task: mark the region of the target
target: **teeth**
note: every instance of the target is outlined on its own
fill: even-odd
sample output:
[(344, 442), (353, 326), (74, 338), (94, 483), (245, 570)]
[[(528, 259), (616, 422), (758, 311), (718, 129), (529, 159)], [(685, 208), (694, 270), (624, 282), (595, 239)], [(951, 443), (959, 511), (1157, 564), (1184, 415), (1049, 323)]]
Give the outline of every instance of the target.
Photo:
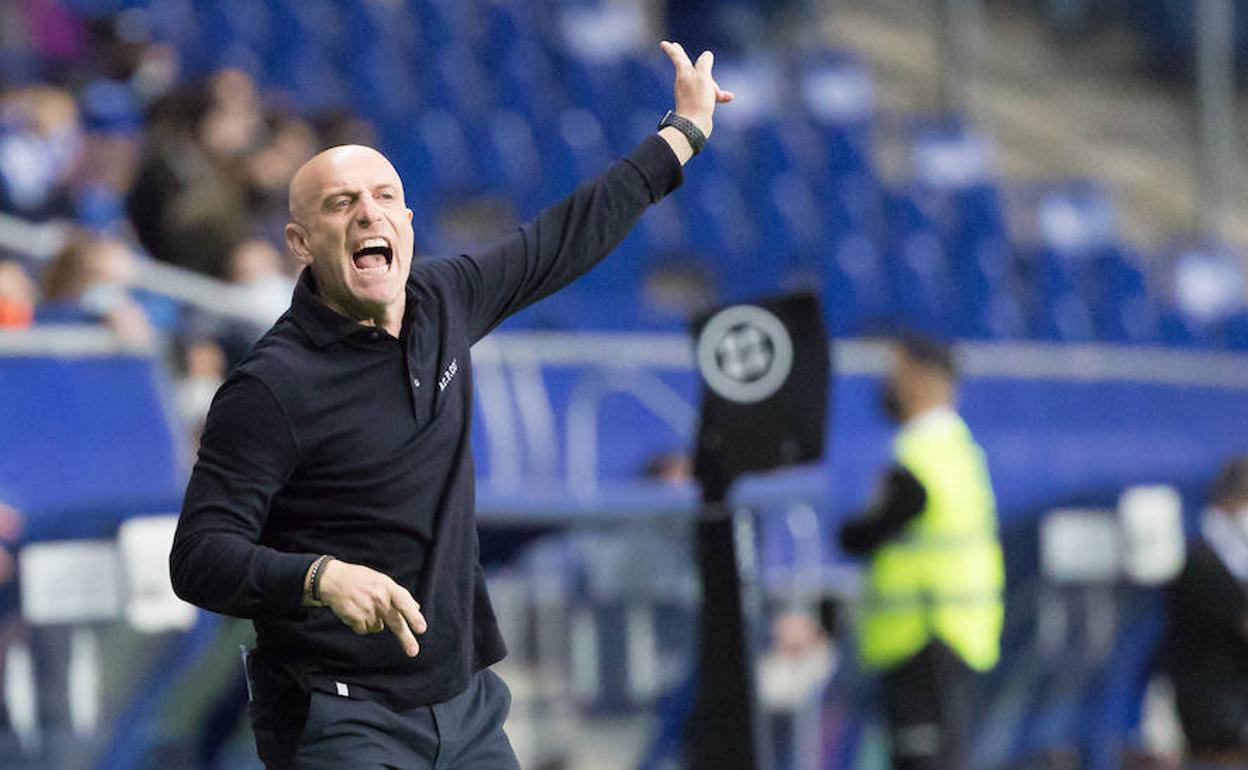
[(382, 238), (369, 238), (362, 242), (357, 249), (358, 250), (370, 248), (389, 248), (388, 242)]

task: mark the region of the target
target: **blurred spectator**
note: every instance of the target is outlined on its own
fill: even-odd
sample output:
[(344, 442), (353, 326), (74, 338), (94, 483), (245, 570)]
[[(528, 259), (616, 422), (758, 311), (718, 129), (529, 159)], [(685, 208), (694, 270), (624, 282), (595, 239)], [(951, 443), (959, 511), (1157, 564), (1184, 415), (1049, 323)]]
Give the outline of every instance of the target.
[(24, 26), (30, 45), (43, 61), (55, 69), (62, 67), (75, 60), (81, 55), (85, 47), (85, 31), (78, 17), (66, 9), (60, 0), (28, 0), (28, 2), (13, 4), (19, 12), (6, 21)]
[(1248, 454), (1229, 461), (1214, 481), (1207, 510), (1202, 515), (1200, 538), (1190, 547), (1187, 563), (1182, 573), (1169, 588), (1170, 626), (1166, 648), (1169, 672), (1174, 684), (1178, 714), (1189, 746), (1190, 768), (1242, 768), (1248, 765)]
[(184, 378), (178, 383), (177, 402), (178, 410), (185, 424), (191, 427), (192, 444), (197, 444), (198, 436), (212, 400), (217, 390), (224, 381), (227, 370), (226, 356), (220, 345), (213, 341), (200, 339), (188, 343), (184, 356)]
[(315, 127), (322, 139), (322, 147), (330, 147), (345, 144), (359, 144), (376, 147), (380, 142), (375, 127), (366, 120), (349, 111), (334, 110), (326, 113), (315, 121)]
[(893, 444), (894, 464), (887, 470), (878, 499), (866, 516), (843, 525), (840, 537), (845, 553), (870, 557), (859, 622), (859, 653), (865, 667), (880, 672), (894, 770), (956, 770), (967, 766), (976, 674), (993, 668), (998, 660), (1003, 614), (1004, 563), (997, 537), (996, 508), (983, 453), (953, 407), (956, 370), (948, 347), (917, 335), (900, 340), (894, 347), (890, 372), (880, 396), (884, 413), (902, 427)]
[(770, 711), (793, 712), (810, 706), (814, 697), (824, 685), (835, 664), (835, 656), (831, 641), (820, 620), (807, 611), (799, 609), (788, 609), (777, 614), (771, 622), (770, 645), (760, 658), (758, 678), (760, 702)]
[(81, 126), (78, 111), (72, 95), (61, 88), (39, 85), (16, 90), (0, 96), (0, 211), (17, 214), (29, 219), (40, 220), (73, 215), (69, 183), (78, 161), (82, 144)]
[[(250, 239), (258, 237), (280, 242), (288, 218), (286, 189), (296, 169), (316, 152), (320, 145), (315, 127), (300, 118), (278, 114), (266, 114), (252, 76), (235, 68), (215, 73), (199, 86), (185, 87), (165, 95), (153, 103), (149, 111), (149, 138), (141, 165), (127, 197), (126, 208), (142, 243), (156, 258), (217, 277), (230, 279), (232, 253)], [(282, 307), (290, 301), (286, 291)]]
[[(313, 127), (303, 120), (284, 116), (272, 119), (268, 131), (268, 140), (247, 157), (245, 168), (246, 182), (249, 189), (250, 209), (256, 221), (255, 232), (279, 244), (284, 241), (284, 228), (288, 218), (287, 188), (296, 170), (319, 150), (318, 137)], [(289, 305), (289, 293), (283, 303)]]
[(228, 69), (213, 76), (203, 88), (186, 88), (170, 93), (153, 104), (149, 114), (150, 131), (147, 149), (134, 185), (127, 198), (127, 210), (142, 244), (155, 258), (217, 277), (224, 277), (227, 256), (235, 246), (253, 234), (245, 164), (246, 155), (259, 146), (265, 126), (253, 82), (246, 73)]
[[(24, 528), (23, 515), (15, 508), (0, 499), (0, 688), (5, 685), (7, 654), (9, 646), (22, 632), (18, 593), (16, 589), (17, 569), (16, 553)], [(0, 699), (0, 732), (6, 730), (10, 724), (6, 699)]]
[[(294, 263), (268, 241), (256, 238), (241, 241), (228, 255), (223, 277), (241, 293), (236, 305), (247, 309), (250, 320), (209, 314), (192, 314), (182, 331), (189, 340), (209, 340), (223, 352), (225, 372), (241, 360), (267, 327), (289, 308), (295, 285)], [(193, 350), (199, 343), (193, 342), (188, 350)]]
[(140, 142), (136, 136), (122, 132), (99, 132), (86, 135), (82, 166), (76, 177), (75, 202), (78, 223), (95, 231), (119, 234), (129, 229), (125, 218), (125, 195), (134, 182), (139, 162)]
[(0, 328), (18, 328), (27, 327), (32, 323), (37, 296), (35, 284), (22, 264), (14, 260), (0, 260)]
[(41, 303), (36, 307), (36, 321), (41, 322), (88, 322), (101, 321), (107, 325), (128, 345), (147, 347), (153, 342), (154, 334), (150, 321), (138, 303), (128, 293), (136, 268), (135, 256), (123, 242), (112, 238), (98, 238), (79, 231), (72, 236), (43, 274)]
[(226, 278), (247, 293), (247, 306), (269, 319), (268, 324), (276, 320), (289, 306), (296, 282), (290, 265), (286, 264), (283, 254), (267, 240), (249, 239), (239, 244), (229, 255)]
[(15, 555), (16, 545), (23, 532), (23, 517), (16, 509), (0, 500), (0, 585), (11, 585), (16, 577), (16, 564)]

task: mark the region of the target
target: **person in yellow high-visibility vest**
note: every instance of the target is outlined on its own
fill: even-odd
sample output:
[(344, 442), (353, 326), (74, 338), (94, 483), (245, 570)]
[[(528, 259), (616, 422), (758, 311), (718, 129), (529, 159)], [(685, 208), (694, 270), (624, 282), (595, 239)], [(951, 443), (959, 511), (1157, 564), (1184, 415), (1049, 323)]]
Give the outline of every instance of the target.
[(859, 655), (865, 668), (880, 672), (894, 770), (958, 770), (966, 765), (973, 716), (971, 703), (977, 674), (991, 669), (997, 663), (1003, 614), (1004, 565), (997, 535), (996, 507), (983, 452), (954, 408), (956, 373), (950, 348), (928, 338), (909, 336), (894, 343), (890, 370), (881, 390), (881, 407), (901, 427), (893, 442), (893, 463), (886, 473), (879, 496), (866, 515), (845, 524), (840, 531), (841, 547), (851, 555), (870, 556), (858, 616)]

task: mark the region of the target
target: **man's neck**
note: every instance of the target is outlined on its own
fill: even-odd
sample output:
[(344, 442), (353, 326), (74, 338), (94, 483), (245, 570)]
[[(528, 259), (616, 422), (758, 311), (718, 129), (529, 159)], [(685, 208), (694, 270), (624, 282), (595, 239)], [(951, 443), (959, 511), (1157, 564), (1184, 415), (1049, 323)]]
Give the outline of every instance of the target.
[(398, 338), (401, 332), (402, 322), (405, 306), (405, 297), (401, 295), (399, 301), (387, 308), (386, 312), (380, 316), (370, 319), (371, 324), (388, 332), (393, 338)]
[(380, 314), (374, 315), (367, 311), (353, 313), (331, 301), (323, 295), (318, 293), (321, 300), (327, 306), (341, 315), (363, 326), (383, 329), (393, 337), (398, 338), (400, 334), (405, 310), (406, 294), (404, 291), (395, 302), (385, 308)]

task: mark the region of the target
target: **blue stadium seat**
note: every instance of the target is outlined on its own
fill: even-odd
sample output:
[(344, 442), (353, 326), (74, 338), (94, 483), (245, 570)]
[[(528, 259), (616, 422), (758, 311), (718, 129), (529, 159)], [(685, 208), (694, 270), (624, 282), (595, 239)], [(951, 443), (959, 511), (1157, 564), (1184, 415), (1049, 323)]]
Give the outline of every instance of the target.
[(479, 152), (488, 152), (502, 192), (526, 219), (549, 201), (541, 199), (543, 168), (537, 141), (527, 115), (507, 109), (501, 109), (494, 112), (489, 119), (487, 135)]
[(839, 177), (854, 173), (855, 169), (839, 165), (818, 127), (802, 118), (799, 113), (762, 121), (746, 128), (744, 138), (748, 145), (752, 167), (748, 170), (754, 183), (765, 186), (780, 174), (799, 174), (819, 189), (835, 184)]
[(1195, 327), (1178, 311), (1172, 307), (1163, 305), (1158, 312), (1158, 340), (1164, 345), (1175, 347), (1207, 347), (1210, 341), (1201, 334), (1201, 330)]
[(829, 50), (802, 59), (802, 65), (798, 79), (804, 109), (821, 135), (823, 152), (834, 175), (871, 173), (873, 168), (871, 123), (876, 105), (873, 81), (864, 62), (854, 53), (838, 50)]
[(552, 203), (566, 195), (580, 182), (603, 171), (617, 154), (610, 148), (605, 128), (598, 116), (588, 111), (570, 107), (535, 123), (533, 127), (542, 161), (542, 205)]
[(352, 109), (374, 121), (410, 119), (422, 101), (416, 73), (423, 70), (426, 56), (410, 14), (398, 4), (343, 0), (330, 9), (322, 9), (315, 18), (304, 9), (309, 35), (316, 39), (318, 47), (333, 61), (335, 69), (351, 84)]
[(516, 2), (492, 2), (484, 4), (483, 10), (484, 18), (483, 43), (480, 48), (486, 66), (493, 70), (500, 68), (507, 55), (513, 47), (540, 39), (534, 27), (532, 16), (525, 12), (524, 3)]
[(1081, 264), (1073, 264), (1054, 252), (1042, 249), (1030, 257), (1030, 292), (1033, 301), (1031, 327), (1034, 334), (1043, 339), (1068, 342), (1083, 342), (1095, 339), (1095, 329), (1092, 311), (1082, 284)]
[(1025, 336), (1026, 328), (1025, 312), (1021, 301), (1012, 248), (1004, 235), (956, 241), (954, 247), (953, 274), (957, 289), (957, 336), (972, 339), (1011, 339)]
[(454, 113), (462, 120), (482, 120), (494, 104), (493, 81), (490, 75), (482, 66), (472, 48), (460, 42), (452, 42), (433, 52), (421, 73), (424, 90), (424, 102), (430, 106)]
[(1248, 272), (1245, 268), (1242, 254), (1231, 245), (1208, 238), (1196, 238), (1176, 240), (1164, 249), (1162, 262), (1167, 268), (1161, 284), (1169, 289), (1167, 301), (1178, 315), (1178, 319), (1201, 345), (1217, 345), (1220, 341), (1220, 329), (1229, 319), (1248, 311)]
[(1248, 352), (1248, 311), (1243, 311), (1235, 314), (1224, 321), (1218, 331), (1220, 347), (1237, 352)]
[(285, 92), (292, 98), (300, 110), (310, 113), (347, 106), (350, 93), (332, 59), (333, 39), (325, 36), (337, 28), (337, 17), (333, 6), (321, 0), (312, 0), (305, 4), (292, 5), (286, 0), (269, 0), (270, 16), (268, 30), (269, 40), (261, 55), (262, 83), (265, 87)]
[(508, 49), (506, 55), (494, 70), (496, 99), (499, 106), (519, 112), (533, 122), (549, 121), (568, 105), (561, 80), (553, 58), (539, 43), (528, 40), (514, 42)]
[(425, 178), (431, 189), (442, 195), (461, 195), (476, 192), (480, 189), (479, 178), (474, 163), (475, 159), (464, 124), (458, 116), (445, 110), (426, 110), (414, 122), (415, 133), (408, 141), (418, 141), (428, 154), (428, 169), (431, 175)]
[(1107, 248), (1093, 258), (1094, 283), (1097, 293), (1092, 305), (1098, 339), (1122, 343), (1154, 343), (1158, 337), (1158, 318), (1143, 270), (1138, 266), (1141, 259), (1119, 246), (1114, 245)]
[[(742, 190), (739, 179), (730, 173), (699, 169), (687, 177), (688, 188), (674, 199), (685, 211), (684, 218), (688, 225), (688, 240), (690, 249), (707, 256), (724, 292), (731, 297), (751, 290), (751, 275), (766, 267), (759, 265), (769, 258), (761, 249), (763, 243), (756, 219)], [(707, 159), (714, 157), (708, 148)]]
[[(624, 61), (615, 59), (585, 60), (574, 52), (565, 50), (557, 52), (556, 69), (567, 91), (569, 101), (593, 114), (604, 122), (610, 146), (620, 152), (632, 147), (637, 140), (629, 117), (636, 105), (630, 102), (630, 90)], [(657, 123), (658, 117), (651, 112), (653, 123)]]
[(935, 201), (928, 191), (918, 186), (913, 185), (887, 193), (886, 198), (887, 228), (885, 262), (898, 319), (908, 328), (947, 339), (954, 331), (956, 317), (953, 311), (955, 292), (944, 243), (941, 238), (933, 205)]
[(656, 124), (658, 119), (672, 105), (672, 64), (657, 48), (646, 48), (639, 52), (625, 57), (622, 63), (623, 73), (629, 88), (628, 98), (633, 112), (644, 111), (651, 115)]
[(439, 50), (449, 44), (457, 43), (477, 47), (482, 45), (486, 31), (485, 17), (480, 3), (475, 0), (409, 0), (409, 9), (415, 16), (425, 42), (431, 52)]
[[(1033, 321), (1042, 328), (1042, 337), (1081, 340), (1092, 338), (1123, 343), (1145, 343), (1157, 340), (1157, 316), (1137, 257), (1129, 254), (1118, 241), (1117, 207), (1110, 192), (1094, 180), (1072, 179), (1043, 185), (1033, 190), (1036, 200), (1032, 209), (1037, 246), (1031, 253), (1036, 262), (1027, 265), (1035, 303)], [(1054, 313), (1064, 313), (1060, 319)]]
[(947, 327), (957, 336), (973, 338), (999, 338), (1017, 336), (1023, 332), (1023, 316), (1012, 271), (1009, 244), (1000, 192), (993, 174), (993, 147), (988, 140), (956, 115), (917, 116), (909, 120), (904, 129), (909, 139), (914, 178), (926, 201), (922, 204), (947, 256), (952, 286)]
[(839, 173), (832, 177), (816, 183), (814, 188), (825, 229), (830, 233), (853, 232), (881, 232), (884, 224), (882, 213), (883, 190), (879, 180), (871, 173)]
[(773, 178), (767, 187), (768, 195), (762, 208), (758, 210), (758, 220), (763, 242), (769, 254), (768, 259), (760, 260), (753, 279), (761, 289), (768, 290), (800, 276), (813, 277), (821, 274), (824, 260), (828, 258), (829, 238), (824, 229), (816, 195), (809, 181), (796, 173), (783, 173)]
[(822, 303), (829, 334), (840, 337), (866, 335), (894, 330), (896, 322), (893, 299), (877, 239), (868, 233), (850, 231), (838, 235), (832, 243), (823, 266)]

